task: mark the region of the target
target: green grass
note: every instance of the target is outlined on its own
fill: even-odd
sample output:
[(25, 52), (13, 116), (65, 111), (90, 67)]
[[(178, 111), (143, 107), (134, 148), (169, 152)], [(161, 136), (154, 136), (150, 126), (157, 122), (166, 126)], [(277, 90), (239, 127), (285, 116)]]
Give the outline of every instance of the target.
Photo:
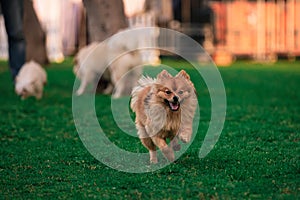
[[(94, 158), (85, 148), (77, 134), (72, 115), (72, 92), (74, 79), (70, 59), (61, 64), (54, 64), (47, 69), (48, 81), (43, 99), (39, 102), (32, 98), (22, 101), (15, 94), (6, 62), (0, 62), (0, 132), (1, 136), (0, 187), (0, 199), (23, 198), (27, 199), (44, 198), (68, 198), (131, 199), (300, 199), (300, 148), (299, 144), (300, 134), (300, 61), (290, 62), (281, 61), (273, 65), (265, 65), (242, 61), (237, 62), (228, 68), (220, 68), (227, 95), (227, 115), (225, 125), (221, 136), (217, 144), (207, 157), (203, 159), (198, 159), (198, 152), (207, 129), (210, 118), (210, 99), (205, 85), (187, 64), (173, 60), (164, 60), (165, 64), (177, 67), (181, 66), (186, 67), (196, 85), (201, 109), (201, 118), (197, 135), (187, 152), (174, 163), (160, 170), (151, 173), (135, 174), (125, 173), (109, 168)], [(121, 147), (129, 150), (146, 152), (144, 148), (136, 138), (131, 138), (121, 133), (113, 122), (109, 105), (109, 96), (99, 95), (96, 98), (96, 108), (99, 119), (103, 122), (111, 140)]]

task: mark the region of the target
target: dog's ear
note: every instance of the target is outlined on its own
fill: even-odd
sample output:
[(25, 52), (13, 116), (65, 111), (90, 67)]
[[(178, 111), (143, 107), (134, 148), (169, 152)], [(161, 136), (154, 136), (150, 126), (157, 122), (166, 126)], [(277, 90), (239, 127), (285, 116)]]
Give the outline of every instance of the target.
[(190, 76), (185, 72), (187, 71), (182, 70), (175, 76), (178, 77), (182, 77), (188, 80), (190, 80)]
[(164, 70), (158, 74), (157, 77), (158, 80), (162, 80), (167, 79), (172, 77), (171, 73), (170, 75), (166, 70)]
[(190, 85), (193, 89), (196, 94), (196, 90), (193, 83), (190, 79), (190, 77), (186, 72), (185, 70), (181, 70), (176, 76), (177, 77), (181, 77), (185, 78)]

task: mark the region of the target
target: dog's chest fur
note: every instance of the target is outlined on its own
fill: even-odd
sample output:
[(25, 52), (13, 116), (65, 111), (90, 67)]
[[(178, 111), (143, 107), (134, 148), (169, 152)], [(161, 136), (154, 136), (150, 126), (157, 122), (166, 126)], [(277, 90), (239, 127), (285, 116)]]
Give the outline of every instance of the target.
[[(148, 116), (150, 115), (147, 116), (148, 120), (146, 121), (151, 120), (152, 122), (152, 126), (159, 127), (161, 127), (161, 129), (158, 133), (158, 136), (162, 138), (172, 138), (177, 134), (180, 127), (181, 119), (181, 110), (176, 111), (174, 112), (170, 110), (171, 109), (165, 107), (165, 108), (160, 107), (160, 111), (156, 110), (156, 115)], [(166, 114), (164, 119), (164, 117), (163, 116), (162, 118), (164, 112)]]
[(175, 111), (176, 112), (168, 110), (167, 111), (167, 117), (166, 122), (163, 129), (164, 131), (168, 131), (175, 132), (172, 134), (177, 134), (178, 131), (180, 126), (181, 118), (181, 110)]

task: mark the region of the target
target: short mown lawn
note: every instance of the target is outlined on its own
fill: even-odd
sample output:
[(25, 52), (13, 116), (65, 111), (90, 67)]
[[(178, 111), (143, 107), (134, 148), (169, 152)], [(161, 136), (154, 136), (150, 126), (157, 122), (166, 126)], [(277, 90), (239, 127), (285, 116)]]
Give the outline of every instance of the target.
[[(92, 156), (84, 146), (79, 137), (75, 127), (72, 112), (72, 99), (73, 85), (75, 78), (72, 72), (72, 65), (71, 58), (60, 64), (53, 64), (47, 68), (48, 80), (43, 99), (37, 102), (33, 97), (23, 101), (15, 94), (6, 62), (0, 62), (0, 132), (1, 136), (0, 185), (0, 199), (11, 199), (22, 198), (26, 199), (47, 198), (56, 199), (75, 198), (121, 199), (300, 199), (300, 62), (279, 61), (275, 64), (259, 64), (248, 61), (238, 61), (229, 67), (219, 69), (224, 82), (227, 98), (227, 113), (224, 128), (219, 140), (213, 150), (203, 159), (198, 158), (198, 154), (210, 120), (210, 103), (209, 94), (205, 85), (201, 80), (196, 80), (196, 72), (185, 63), (174, 59), (164, 59), (163, 63), (172, 67), (186, 69), (196, 84), (200, 108), (200, 121), (197, 135), (190, 147), (177, 161), (157, 171), (148, 173), (126, 173), (111, 168), (103, 164)], [(99, 117), (110, 132), (109, 138), (122, 148), (147, 152), (136, 137), (131, 139), (127, 135), (123, 137), (112, 120), (110, 103), (110, 96), (98, 94), (95, 99), (96, 108), (99, 112)]]

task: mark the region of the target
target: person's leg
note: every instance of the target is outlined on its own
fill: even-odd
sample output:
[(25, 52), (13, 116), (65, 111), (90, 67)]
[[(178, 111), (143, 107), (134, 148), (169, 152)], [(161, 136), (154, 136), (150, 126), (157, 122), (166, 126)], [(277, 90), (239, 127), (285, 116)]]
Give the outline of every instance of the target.
[(7, 31), (9, 48), (9, 64), (11, 72), (13, 78), (14, 80), (23, 64), (25, 63), (25, 48), (26, 50), (25, 43), (25, 39), (23, 31), (23, 0), (0, 0), (2, 9), (2, 12), (4, 17), (6, 30)]

